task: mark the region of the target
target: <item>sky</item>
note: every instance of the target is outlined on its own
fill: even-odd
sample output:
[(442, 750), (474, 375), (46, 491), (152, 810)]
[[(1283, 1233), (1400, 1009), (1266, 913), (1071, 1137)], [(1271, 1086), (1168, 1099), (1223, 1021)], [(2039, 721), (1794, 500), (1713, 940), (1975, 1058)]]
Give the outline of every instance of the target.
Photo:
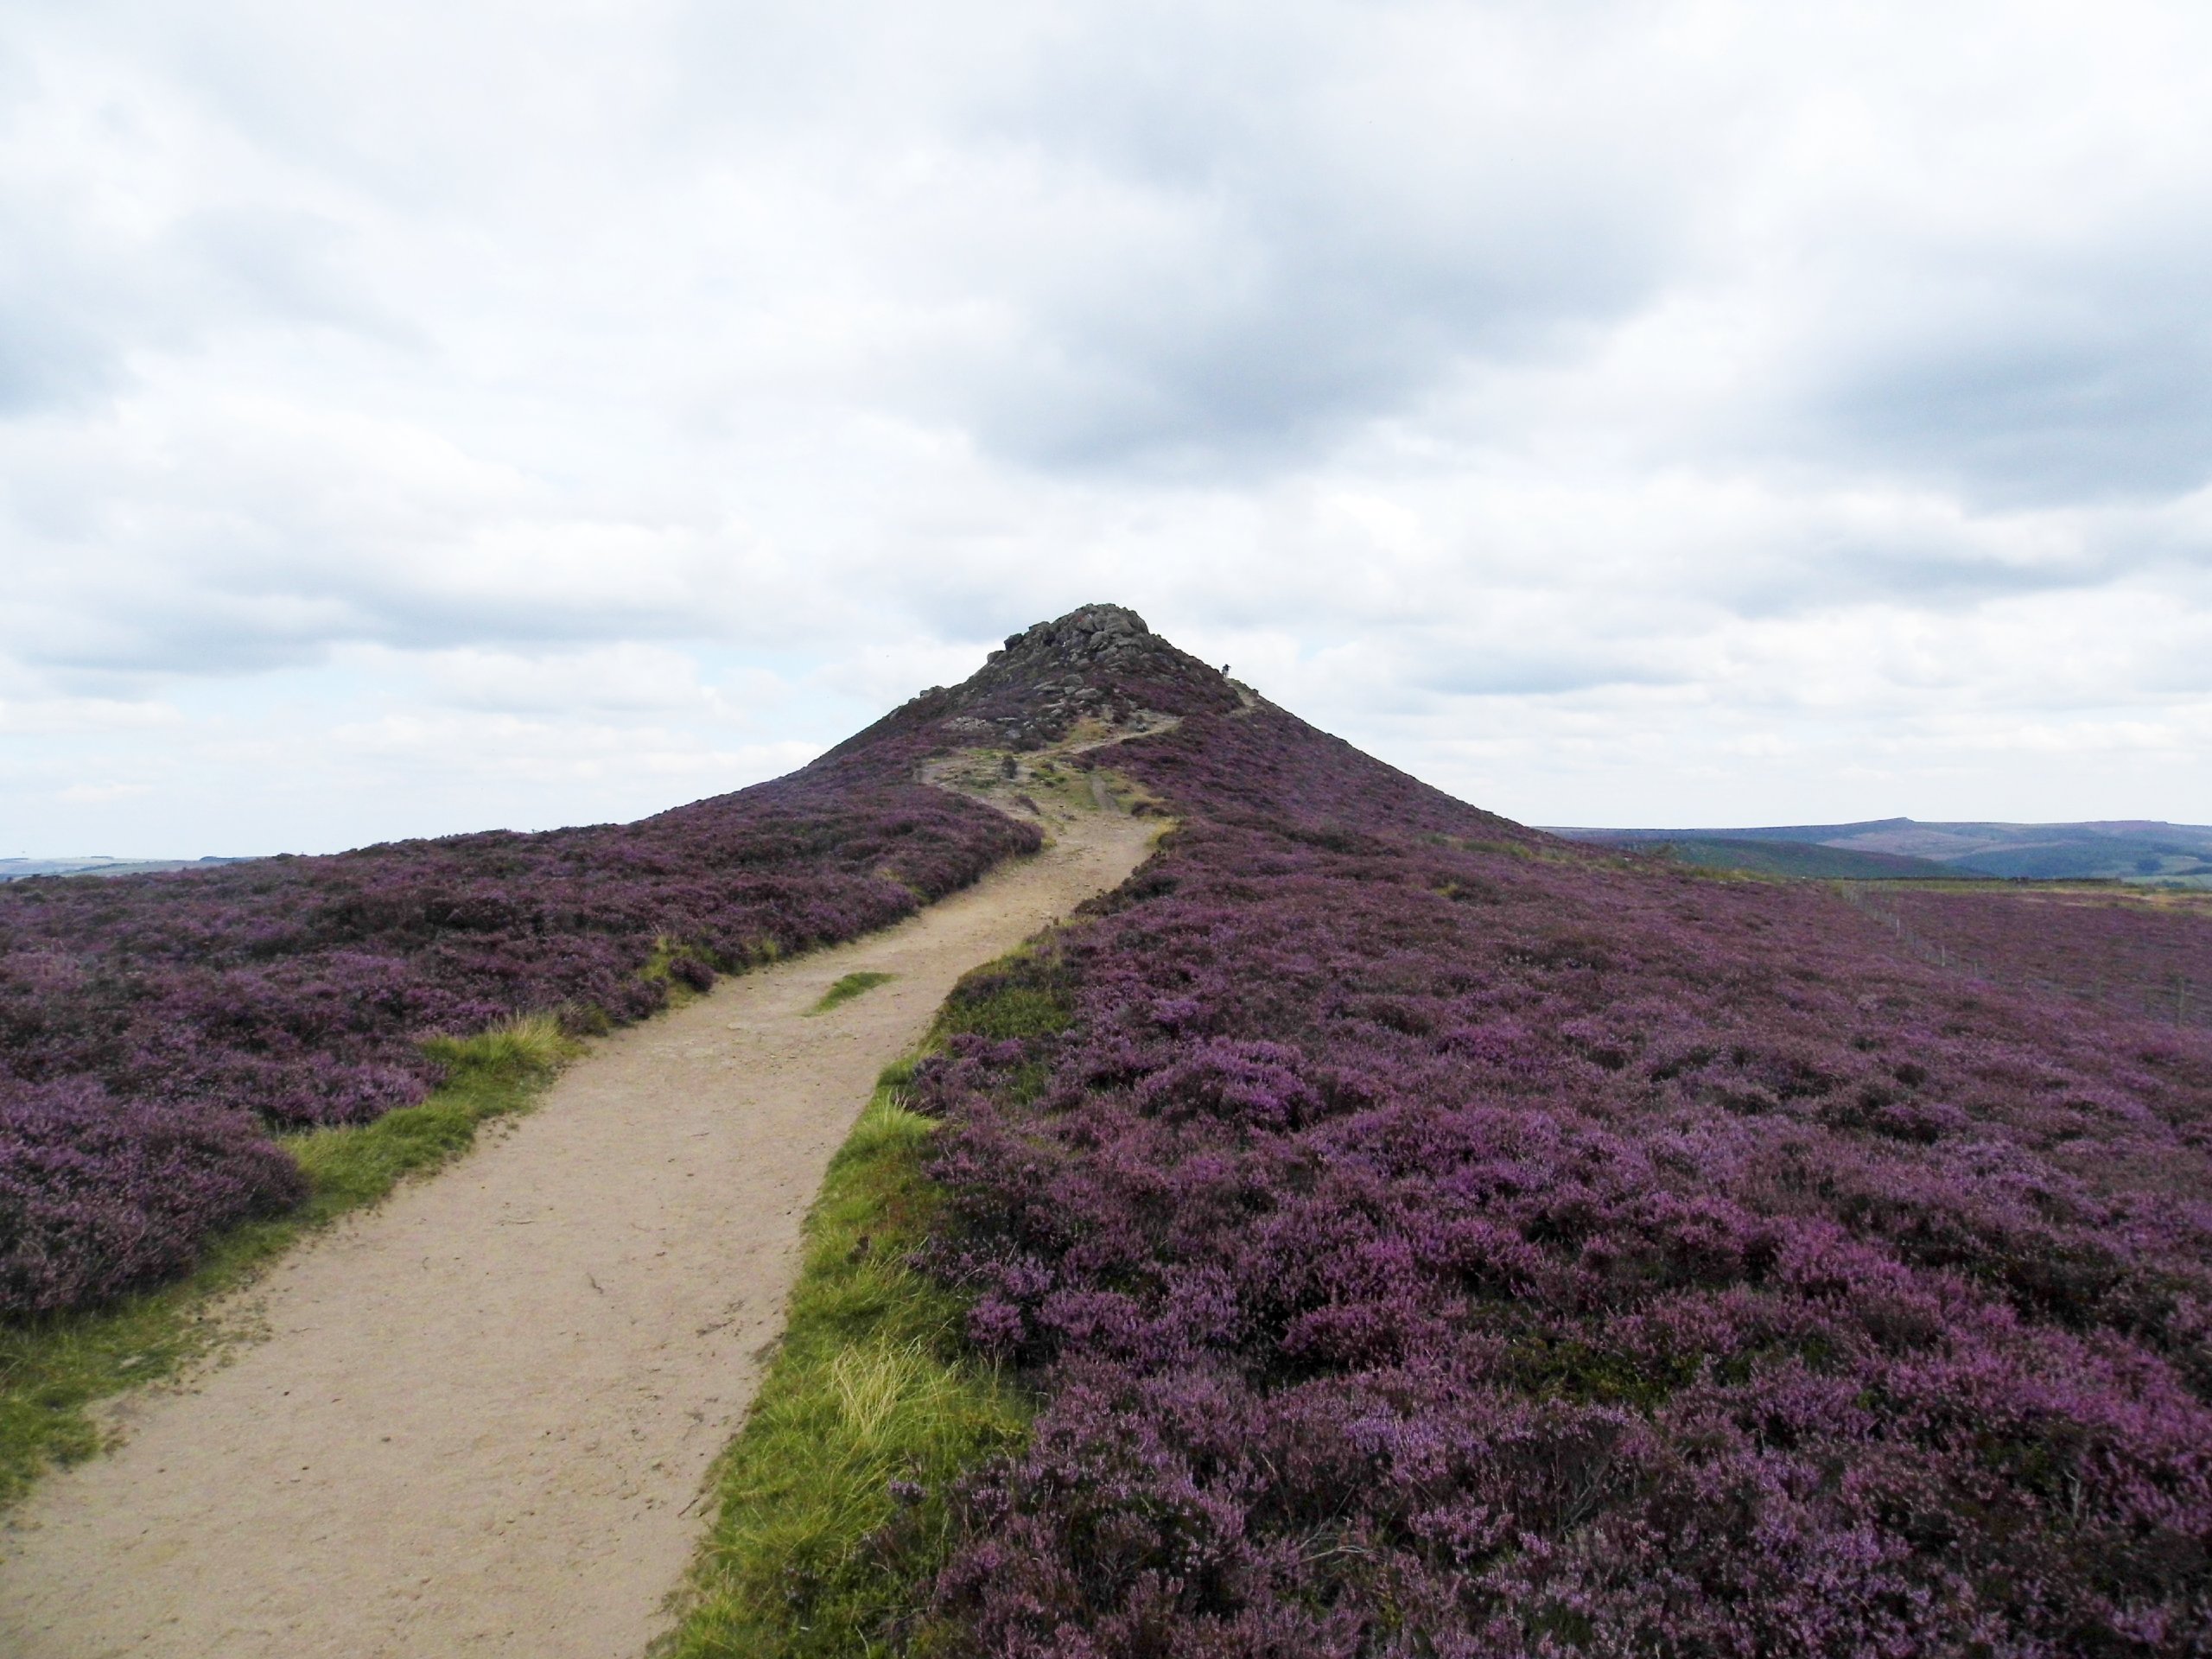
[(631, 817), (785, 772), (923, 687), (963, 678), (1004, 633), (1093, 601), (1117, 601), (1281, 703), (1462, 798), (1532, 823), (1691, 826), (1916, 818), (2212, 820), (2212, 9), (2190, 1), (1824, 5), (1534, 0), (702, 4), (660, 0), (206, 1), (13, 0), (0, 14), (0, 856), (245, 855)]

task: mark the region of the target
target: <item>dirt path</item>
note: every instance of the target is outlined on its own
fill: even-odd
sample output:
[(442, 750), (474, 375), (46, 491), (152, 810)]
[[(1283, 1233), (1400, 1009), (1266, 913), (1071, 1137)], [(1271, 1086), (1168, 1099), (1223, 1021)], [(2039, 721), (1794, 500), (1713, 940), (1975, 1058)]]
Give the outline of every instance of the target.
[[(702, 1479), (747, 1405), (794, 1274), (799, 1219), (880, 1067), (918, 1039), (955, 980), (1132, 870), (1158, 825), (1105, 812), (1058, 822), (1058, 845), (880, 935), (728, 982), (689, 1007), (610, 1038), (555, 1084), (537, 1112), (435, 1180), (421, 1183), (293, 1255), (261, 1287), (270, 1337), (184, 1392), (147, 1392), (118, 1413), (130, 1438), (114, 1454), (50, 1478), (0, 1532), (0, 1652), (14, 1659), (321, 1659), (486, 1656), (631, 1659), (657, 1630), (702, 1528)], [(804, 1014), (838, 976), (868, 968), (898, 977), (818, 1018)]]

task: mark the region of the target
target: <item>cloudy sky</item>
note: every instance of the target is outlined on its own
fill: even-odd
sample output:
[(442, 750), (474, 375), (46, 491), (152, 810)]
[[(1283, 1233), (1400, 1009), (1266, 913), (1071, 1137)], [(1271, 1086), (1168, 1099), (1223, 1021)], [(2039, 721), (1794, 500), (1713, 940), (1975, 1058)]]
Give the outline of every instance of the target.
[(1605, 1), (728, 4), (652, 0), (384, 0), (378, 5), (14, 0), (0, 16), (0, 855), (315, 851), (403, 835), (626, 817), (785, 771), (925, 684), (962, 677), (1003, 632), (1093, 599), (1117, 600), (1287, 706), (1459, 795), (1536, 823), (1718, 824), (1861, 817), (2212, 819), (2212, 9), (2198, 3), (1608, 3)]

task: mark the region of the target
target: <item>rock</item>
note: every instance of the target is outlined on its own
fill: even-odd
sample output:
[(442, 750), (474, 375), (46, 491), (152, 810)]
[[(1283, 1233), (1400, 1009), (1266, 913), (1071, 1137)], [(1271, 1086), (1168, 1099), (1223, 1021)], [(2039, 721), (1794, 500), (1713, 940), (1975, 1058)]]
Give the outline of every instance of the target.
[(990, 745), (1028, 751), (1065, 739), (1079, 721), (1106, 718), (1126, 729), (1146, 729), (1154, 713), (1179, 715), (1233, 709), (1236, 696), (1211, 670), (1154, 633), (1136, 612), (1111, 604), (1091, 604), (1007, 635), (971, 678), (950, 690), (933, 689), (913, 700), (913, 714), (961, 747)]

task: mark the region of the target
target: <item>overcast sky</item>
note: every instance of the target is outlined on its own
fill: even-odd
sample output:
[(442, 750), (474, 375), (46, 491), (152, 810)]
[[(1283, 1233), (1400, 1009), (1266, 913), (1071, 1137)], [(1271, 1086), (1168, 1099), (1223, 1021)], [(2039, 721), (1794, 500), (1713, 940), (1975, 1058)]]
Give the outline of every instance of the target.
[(2212, 6), (2171, 3), (782, 3), (11, 0), (0, 16), (0, 855), (315, 851), (404, 835), (628, 817), (785, 771), (925, 684), (963, 677), (1001, 633), (1090, 600), (1114, 600), (1307, 718), (1471, 800), (1531, 823), (1679, 825), (1921, 817), (2212, 819)]

